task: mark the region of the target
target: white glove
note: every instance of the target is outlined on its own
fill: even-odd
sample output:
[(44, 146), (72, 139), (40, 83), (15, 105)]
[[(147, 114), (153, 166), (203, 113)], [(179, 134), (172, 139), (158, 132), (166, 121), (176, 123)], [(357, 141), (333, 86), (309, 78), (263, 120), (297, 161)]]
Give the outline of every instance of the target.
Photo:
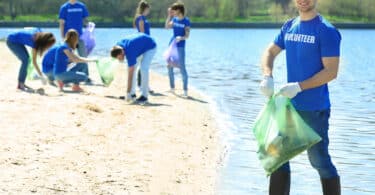
[(134, 99), (131, 94), (132, 93), (127, 93), (126, 100), (127, 102), (131, 102), (135, 100)]
[(43, 74), (40, 78), (43, 85), (46, 85), (48, 81), (48, 80)]
[(302, 91), (302, 90), (298, 82), (294, 82), (296, 83), (289, 83), (283, 86), (278, 93), (279, 94), (291, 99), (295, 97), (298, 93)]
[(176, 39), (176, 43), (178, 43), (184, 39), (180, 36), (178, 36), (174, 39)]
[(271, 97), (273, 95), (274, 91), (274, 83), (273, 78), (269, 76), (265, 76), (261, 83), (260, 84), (260, 89), (263, 94), (268, 97)]

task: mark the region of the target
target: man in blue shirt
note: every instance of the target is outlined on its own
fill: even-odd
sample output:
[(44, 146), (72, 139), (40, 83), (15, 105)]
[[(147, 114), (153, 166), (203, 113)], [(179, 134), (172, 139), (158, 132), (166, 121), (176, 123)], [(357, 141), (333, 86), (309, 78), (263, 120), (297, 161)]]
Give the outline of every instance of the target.
[(133, 79), (134, 71), (137, 61), (141, 56), (140, 67), (142, 77), (141, 86), (141, 96), (136, 100), (140, 103), (145, 103), (148, 101), (149, 83), (149, 68), (153, 58), (156, 52), (156, 43), (153, 38), (143, 33), (139, 33), (132, 35), (128, 36), (124, 39), (119, 42), (113, 47), (111, 51), (111, 57), (116, 58), (122, 63), (126, 57), (128, 65), (128, 78), (127, 95), (126, 100), (130, 101), (134, 100), (135, 96), (135, 87), (131, 87), (136, 85), (136, 79)]
[[(340, 194), (340, 180), (336, 169), (331, 160), (328, 150), (329, 139), (328, 135), (330, 111), (331, 106), (329, 96), (328, 83), (337, 77), (339, 64), (341, 35), (338, 31), (317, 12), (316, 8), (317, 4), (317, 0), (294, 0), (299, 13), (299, 17), (287, 21), (274, 41), (266, 51), (262, 59), (262, 67), (264, 78), (260, 86), (262, 93), (267, 96), (272, 96), (274, 92), (274, 87), (272, 71), (275, 58), (282, 50), (286, 50), (287, 70), (288, 83), (282, 87), (278, 93), (286, 97), (290, 98), (297, 111), (308, 125), (314, 129), (321, 137), (323, 140), (308, 150), (308, 154), (311, 165), (317, 170), (320, 176), (324, 195), (335, 195)], [(289, 194), (290, 186), (290, 169), (289, 161), (271, 175), (270, 179), (269, 194)]]
[[(60, 26), (60, 30), (62, 39), (64, 39), (65, 35), (68, 30), (73, 29), (77, 31), (80, 37), (82, 34), (83, 24), (87, 22), (87, 18), (89, 15), (88, 11), (84, 3), (81, 2), (76, 0), (69, 0), (69, 1), (62, 5), (60, 9), (59, 16)], [(85, 44), (83, 40), (79, 40), (78, 47), (77, 46), (78, 52), (78, 54), (82, 57), (86, 57), (88, 56), (85, 49)], [(89, 75), (89, 71), (87, 63), (83, 63), (81, 67), (84, 67), (84, 72), (87, 76)], [(88, 83), (90, 83), (92, 79), (88, 79)]]

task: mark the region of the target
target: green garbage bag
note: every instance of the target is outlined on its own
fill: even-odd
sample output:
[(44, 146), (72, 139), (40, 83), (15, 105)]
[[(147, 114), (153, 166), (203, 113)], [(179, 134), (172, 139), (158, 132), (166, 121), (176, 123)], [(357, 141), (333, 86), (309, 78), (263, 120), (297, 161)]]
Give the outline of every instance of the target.
[[(29, 61), (27, 71), (27, 79), (30, 80), (34, 80), (39, 77), (39, 76), (33, 64), (33, 59), (32, 54), (33, 53), (29, 52)], [(39, 58), (37, 58), (37, 62), (39, 66), (40, 69), (41, 67), (41, 59)]]
[(310, 127), (307, 125), (295, 109), (289, 99), (281, 96), (273, 96), (262, 110), (258, 116), (254, 125), (253, 132), (257, 141), (258, 147), (257, 155), (268, 176), (276, 170), (285, 163), (294, 157), (321, 141), (321, 137)]
[(114, 72), (118, 64), (117, 60), (113, 58), (102, 58), (104, 59), (100, 59), (97, 63), (97, 68), (102, 81), (105, 86), (109, 86), (114, 79)]

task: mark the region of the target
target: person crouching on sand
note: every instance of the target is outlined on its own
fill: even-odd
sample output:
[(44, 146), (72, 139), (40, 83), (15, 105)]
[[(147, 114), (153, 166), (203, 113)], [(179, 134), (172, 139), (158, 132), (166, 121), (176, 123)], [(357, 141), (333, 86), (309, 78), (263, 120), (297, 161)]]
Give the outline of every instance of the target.
[(134, 101), (135, 97), (135, 91), (132, 91), (132, 85), (136, 85), (136, 83), (133, 79), (135, 66), (137, 62), (137, 58), (142, 57), (140, 68), (142, 77), (141, 88), (141, 96), (136, 100), (140, 103), (147, 103), (148, 99), (149, 85), (149, 68), (153, 58), (156, 52), (156, 43), (153, 38), (143, 33), (139, 33), (132, 35), (128, 36), (124, 39), (117, 43), (117, 45), (112, 48), (111, 52), (111, 56), (117, 59), (122, 63), (126, 57), (128, 65), (128, 78), (127, 95), (126, 97), (127, 101)]
[(56, 49), (55, 61), (53, 69), (54, 76), (58, 83), (58, 86), (61, 92), (65, 84), (69, 83), (73, 83), (72, 90), (75, 92), (82, 92), (83, 90), (78, 83), (87, 81), (88, 77), (84, 72), (85, 68), (83, 64), (78, 64), (73, 67), (68, 67), (69, 64), (74, 63), (82, 63), (95, 62), (96, 60), (80, 57), (73, 53), (73, 50), (76, 49), (77, 45), (79, 41), (79, 36), (76, 30), (71, 29), (66, 33), (64, 43)]
[(27, 29), (10, 34), (7, 38), (7, 46), (21, 62), (21, 66), (19, 70), (18, 78), (18, 82), (17, 89), (23, 91), (29, 91), (31, 88), (25, 85), (27, 74), (27, 69), (30, 57), (26, 48), (27, 45), (32, 48), (33, 65), (38, 74), (41, 78), (44, 84), (46, 80), (41, 71), (37, 63), (37, 54), (41, 55), (40, 56), (56, 42), (55, 38), (52, 33), (47, 32), (43, 32), (38, 28), (30, 28), (32, 29)]

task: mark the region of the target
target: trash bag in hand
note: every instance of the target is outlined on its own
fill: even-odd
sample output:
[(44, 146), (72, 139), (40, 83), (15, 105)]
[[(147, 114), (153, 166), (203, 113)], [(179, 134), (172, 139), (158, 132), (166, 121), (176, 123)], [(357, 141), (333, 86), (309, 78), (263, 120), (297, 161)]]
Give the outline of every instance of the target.
[(257, 117), (253, 131), (258, 144), (257, 154), (260, 161), (267, 174), (270, 175), (285, 163), (294, 157), (321, 141), (321, 137), (310, 127), (307, 125), (295, 109), (289, 99), (281, 96), (274, 96), (268, 102)]
[(163, 56), (167, 63), (169, 67), (175, 67), (179, 68), (179, 57), (178, 53), (177, 44), (176, 40), (174, 39), (171, 43), (168, 49), (164, 52)]
[(95, 47), (96, 46), (96, 42), (94, 34), (95, 24), (96, 23), (90, 22), (89, 22), (87, 26), (84, 30), (80, 38), (85, 44), (85, 46), (86, 54), (89, 55)]

